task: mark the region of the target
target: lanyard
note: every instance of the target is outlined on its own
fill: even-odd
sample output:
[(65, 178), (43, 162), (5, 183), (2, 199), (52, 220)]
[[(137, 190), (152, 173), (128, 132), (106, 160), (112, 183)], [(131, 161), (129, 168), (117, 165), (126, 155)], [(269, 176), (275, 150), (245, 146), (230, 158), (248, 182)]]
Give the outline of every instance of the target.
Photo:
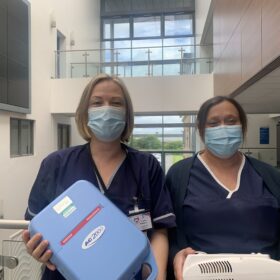
[[(130, 170), (132, 174), (132, 176), (135, 182), (137, 189), (136, 198), (135, 196), (132, 198), (134, 202), (134, 203), (139, 201), (139, 199), (143, 199), (143, 194), (141, 188), (138, 184), (138, 180), (137, 180), (135, 172), (131, 163), (131, 161), (128, 151), (127, 154), (127, 159), (129, 162), (127, 166), (129, 166)], [(108, 190), (101, 176), (95, 163), (93, 157), (92, 160), (95, 173), (99, 182), (99, 185), (104, 194), (107, 195), (105, 194), (109, 191)]]
[(101, 176), (95, 163), (94, 159), (92, 159), (93, 164), (95, 173), (97, 177), (99, 184), (100, 187), (105, 195), (106, 195), (107, 189), (105, 184)]

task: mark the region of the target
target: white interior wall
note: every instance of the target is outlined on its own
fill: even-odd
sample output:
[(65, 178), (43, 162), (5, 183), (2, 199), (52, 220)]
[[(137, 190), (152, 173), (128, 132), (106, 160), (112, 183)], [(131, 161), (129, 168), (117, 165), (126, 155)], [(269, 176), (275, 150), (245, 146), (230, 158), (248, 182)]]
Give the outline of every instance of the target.
[[(74, 0), (62, 0), (58, 1), (52, 0), (30, 0), (31, 6), (31, 107), (32, 113), (27, 115), (0, 111), (1, 144), (0, 147), (0, 205), (3, 200), (3, 214), (5, 219), (22, 219), (27, 205), (27, 199), (32, 185), (39, 168), (41, 160), (49, 153), (57, 148), (57, 141), (56, 128), (57, 120), (50, 114), (51, 78), (54, 72), (54, 51), (56, 48), (56, 30), (59, 29), (66, 37), (66, 46), (69, 46), (69, 34), (73, 31), (75, 35), (75, 47), (80, 48), (87, 48), (98, 45), (100, 29), (99, 26), (99, 1), (84, 0), (82, 4), (78, 1)], [(25, 118), (35, 120), (34, 133), (34, 156), (29, 156), (10, 158), (10, 117), (14, 117)], [(0, 230), (0, 239), (3, 239), (10, 235), (10, 231), (4, 231)], [(51, 15), (55, 17), (56, 23), (56, 28), (50, 28)]]
[[(42, 0), (31, 0), (31, 6), (36, 8), (36, 15), (38, 12), (37, 7), (43, 7), (43, 2), (46, 8), (41, 11), (45, 14), (45, 18), (49, 21), (48, 28), (50, 25), (50, 21), (53, 20), (56, 22), (56, 28), (52, 28), (52, 32), (58, 30), (66, 37), (66, 49), (70, 48), (75, 50), (80, 49), (86, 49), (99, 48), (100, 28), (100, 0), (83, 0), (82, 2), (74, 0), (62, 0), (58, 1), (54, 0), (50, 0), (46, 1)], [(70, 46), (70, 35), (75, 42), (74, 46)]]
[[(211, 2), (211, 0), (196, 0), (195, 3), (195, 20), (196, 40), (196, 44), (199, 45), (201, 44), (201, 40), (203, 32), (205, 27), (206, 21), (210, 6)], [(211, 62), (208, 58), (212, 58), (213, 56), (213, 47), (207, 46), (197, 46), (196, 49), (196, 57), (199, 58), (205, 58), (198, 61), (196, 66), (197, 71), (201, 71), (198, 73), (206, 73), (210, 72), (213, 66), (210, 64)]]
[[(144, 77), (122, 78), (130, 93), (134, 107), (134, 111), (138, 113), (141, 112), (177, 112), (196, 111), (205, 100), (213, 96), (213, 78), (212, 73), (208, 75), (193, 75), (175, 76), (153, 77)], [(75, 111), (84, 88), (91, 78), (83, 79), (62, 79), (52, 80), (51, 107), (51, 113), (56, 114), (73, 114)]]
[(195, 28), (197, 37), (196, 40), (197, 43), (200, 44), (201, 35), (202, 35), (206, 20), (209, 9), (211, 2), (211, 0), (195, 0)]
[[(73, 0), (69, 1), (65, 0), (59, 1), (52, 0), (50, 4), (49, 18), (54, 20), (56, 23), (56, 28), (53, 29), (54, 34), (58, 30), (66, 37), (65, 48), (67, 52), (61, 52), (60, 55), (60, 65), (62, 74), (62, 78), (71, 76), (71, 69), (68, 60), (80, 63), (84, 62), (85, 56), (84, 57), (85, 50), (100, 49), (100, 0), (91, 1), (87, 0), (81, 2)], [(99, 60), (99, 52), (90, 51), (87, 58), (89, 62), (96, 60), (96, 56)], [(53, 64), (53, 69), (52, 76), (55, 77), (55, 73), (54, 71), (55, 67)], [(74, 45), (69, 43), (73, 39)], [(74, 52), (68, 52), (72, 50)]]
[[(267, 114), (250, 114), (246, 117), (248, 117), (248, 132), (244, 143), (243, 148), (250, 148), (249, 150), (254, 153), (252, 155), (257, 157), (262, 160), (276, 167), (277, 163), (276, 142), (277, 120), (271, 117)], [(260, 144), (260, 127), (265, 127), (269, 128), (269, 144)]]

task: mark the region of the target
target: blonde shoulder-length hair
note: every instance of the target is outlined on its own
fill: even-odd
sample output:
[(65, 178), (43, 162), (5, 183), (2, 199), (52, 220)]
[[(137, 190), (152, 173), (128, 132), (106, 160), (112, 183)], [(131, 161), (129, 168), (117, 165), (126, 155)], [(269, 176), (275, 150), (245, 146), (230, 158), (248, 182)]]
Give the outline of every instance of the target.
[(77, 108), (75, 118), (78, 130), (83, 139), (89, 142), (92, 137), (92, 133), (90, 129), (87, 124), (88, 122), (88, 111), (90, 98), (93, 90), (96, 85), (104, 81), (111, 81), (117, 84), (121, 88), (124, 98), (125, 102), (126, 116), (126, 124), (123, 132), (121, 136), (121, 142), (128, 142), (133, 130), (134, 122), (134, 115), (132, 103), (129, 93), (125, 85), (119, 77), (112, 76), (105, 74), (100, 74), (91, 79), (91, 80), (87, 85), (84, 90)]

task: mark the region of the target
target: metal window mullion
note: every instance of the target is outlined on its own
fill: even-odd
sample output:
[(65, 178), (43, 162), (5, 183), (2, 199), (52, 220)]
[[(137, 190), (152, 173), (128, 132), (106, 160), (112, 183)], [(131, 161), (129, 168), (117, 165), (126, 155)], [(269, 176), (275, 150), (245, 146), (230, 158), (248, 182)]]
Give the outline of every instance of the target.
[(161, 124), (162, 138), (161, 136), (162, 140), (161, 138), (162, 142), (162, 150), (164, 150), (164, 136), (163, 138), (164, 130), (164, 118), (162, 114), (161, 118), (161, 122), (160, 126)]
[(133, 22), (134, 24), (134, 18), (131, 16), (129, 16), (129, 28), (130, 26), (129, 32), (129, 36), (130, 38), (128, 39), (132, 40), (134, 37), (134, 27)]
[(131, 16), (129, 17), (130, 33), (130, 53), (131, 59), (130, 74), (131, 78), (133, 75), (133, 48), (132, 46), (134, 38), (133, 37), (134, 32), (133, 17)]
[(67, 125), (67, 147), (70, 147), (70, 129), (71, 129), (70, 125)]
[(163, 60), (164, 56), (164, 38), (162, 38), (162, 42), (161, 55), (161, 64), (162, 68), (161, 66), (162, 72), (162, 77), (163, 75), (163, 71), (164, 65), (163, 61), (165, 60)]
[[(161, 155), (162, 167), (165, 172), (165, 158), (164, 149), (165, 151), (164, 142), (164, 117), (162, 114), (161, 119), (162, 124), (161, 122), (162, 128), (162, 150), (161, 152), (163, 153)], [(164, 154), (164, 159), (163, 157)]]
[(134, 128), (157, 128), (166, 127), (170, 128), (179, 127), (196, 127), (196, 124), (194, 123), (166, 123), (162, 124), (158, 123), (156, 124), (136, 124), (135, 123)]
[(61, 149), (61, 144), (62, 142), (61, 137), (62, 139), (61, 134), (61, 126), (62, 125), (58, 124), (58, 132), (57, 130), (58, 138), (58, 149)]
[(25, 120), (27, 124), (26, 138), (25, 141), (26, 142), (25, 145), (26, 148), (23, 149), (25, 149), (25, 153), (28, 154), (30, 154), (30, 140), (31, 142), (30, 135), (30, 122), (26, 120)]
[(133, 58), (132, 43), (132, 38), (130, 41), (130, 77), (132, 77), (133, 72), (132, 67), (133, 69)]

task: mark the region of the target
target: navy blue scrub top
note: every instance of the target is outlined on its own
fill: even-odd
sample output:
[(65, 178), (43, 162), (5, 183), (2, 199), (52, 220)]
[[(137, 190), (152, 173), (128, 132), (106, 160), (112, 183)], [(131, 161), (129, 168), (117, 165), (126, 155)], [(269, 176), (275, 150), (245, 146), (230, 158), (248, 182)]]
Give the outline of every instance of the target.
[[(150, 211), (154, 229), (175, 227), (175, 217), (172, 209), (170, 197), (164, 182), (164, 174), (156, 158), (150, 154), (138, 151), (124, 145), (123, 148), (127, 151), (127, 155), (114, 176), (105, 195), (119, 208), (128, 216), (129, 211), (134, 209), (134, 202), (133, 197), (138, 197), (139, 207)], [(42, 162), (39, 172), (33, 186), (29, 197), (28, 208), (25, 214), (25, 218), (30, 220), (47, 205), (71, 185), (78, 180), (87, 180), (99, 187), (90, 150), (89, 142), (88, 144), (73, 147), (55, 152), (46, 157)], [(57, 270), (53, 272), (46, 269), (42, 279), (47, 280), (57, 280), (64, 279)]]
[(243, 156), (243, 170), (242, 165), (239, 171), (240, 179), (239, 185), (234, 192), (230, 192), (216, 179), (202, 159), (197, 157), (191, 170), (188, 190), (184, 202), (184, 229), (190, 247), (196, 250), (203, 251), (209, 253), (249, 253), (258, 252), (268, 254), (274, 259), (277, 254), (277, 245), (280, 240), (280, 209), (276, 198), (267, 190), (262, 179), (256, 172), (247, 160)]
[[(167, 228), (175, 226), (175, 217), (172, 209), (170, 197), (164, 184), (164, 174), (156, 158), (150, 154), (138, 151), (124, 145), (122, 146), (127, 152), (127, 156), (115, 174), (105, 195), (119, 208), (128, 216), (129, 211), (134, 209), (134, 202), (133, 197), (138, 197), (139, 207), (150, 211), (154, 228)], [(28, 208), (25, 215), (25, 219), (31, 219), (40, 211), (54, 199), (75, 182), (78, 180), (88, 180), (98, 187), (99, 185), (95, 172), (89, 144), (88, 144), (73, 147), (55, 152), (46, 157), (43, 161), (36, 179), (31, 191), (28, 203)]]

